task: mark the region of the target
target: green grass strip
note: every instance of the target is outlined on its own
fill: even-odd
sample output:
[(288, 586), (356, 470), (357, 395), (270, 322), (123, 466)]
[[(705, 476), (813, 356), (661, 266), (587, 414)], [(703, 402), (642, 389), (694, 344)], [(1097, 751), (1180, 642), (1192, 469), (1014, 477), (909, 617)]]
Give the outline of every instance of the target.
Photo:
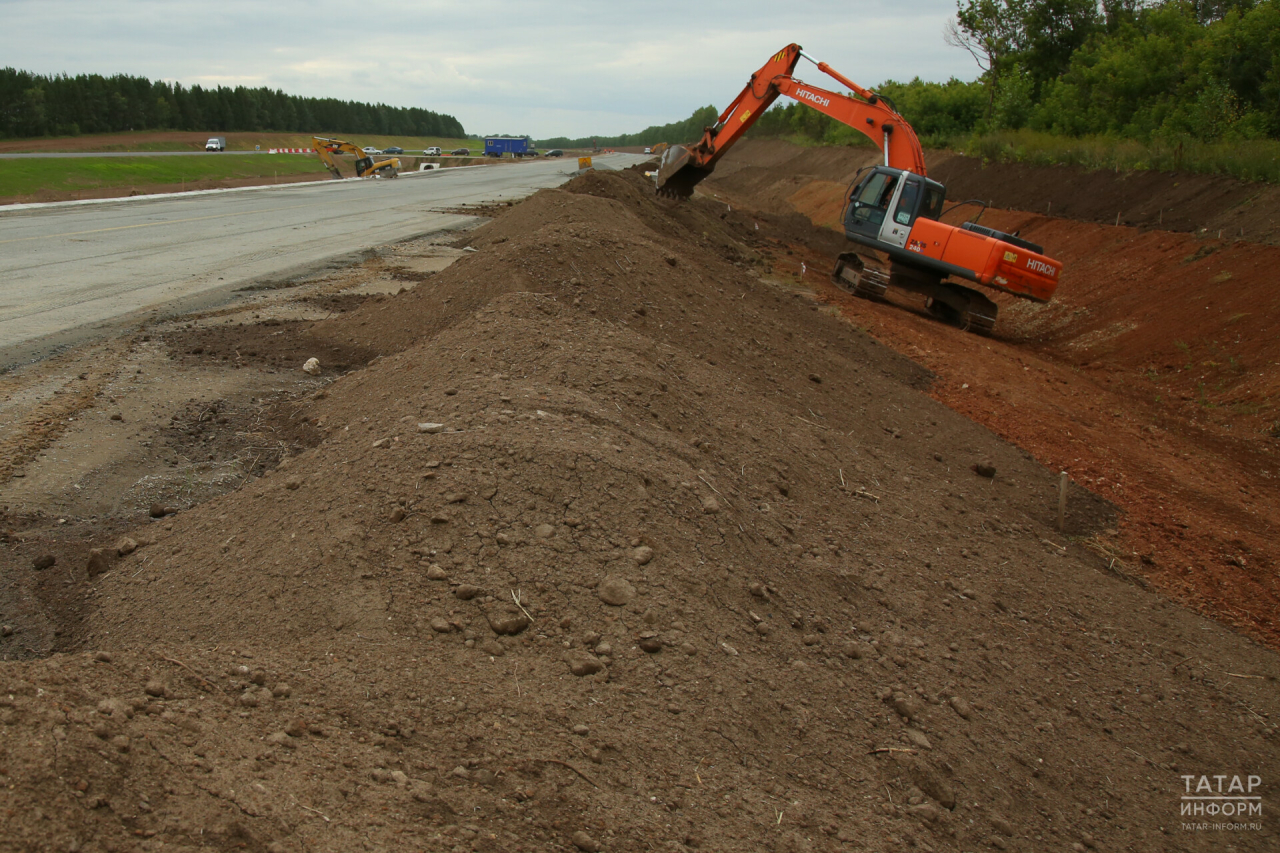
[(326, 170), (315, 155), (226, 155), (210, 153), (206, 155), (159, 157), (101, 157), (0, 160), (0, 197), (33, 195), (42, 190), (66, 192), (104, 188), (190, 183), (209, 180), (256, 178), (269, 179), (278, 176), (322, 173)]

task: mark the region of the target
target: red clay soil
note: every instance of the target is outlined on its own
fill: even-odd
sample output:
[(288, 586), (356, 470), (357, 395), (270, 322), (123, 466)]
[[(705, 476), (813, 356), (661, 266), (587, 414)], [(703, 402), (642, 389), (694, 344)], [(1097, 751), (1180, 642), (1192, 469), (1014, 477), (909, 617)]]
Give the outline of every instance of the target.
[[(964, 334), (927, 319), (918, 301), (898, 294), (892, 300), (906, 310), (853, 299), (824, 281), (831, 262), (829, 247), (809, 252), (807, 281), (857, 324), (937, 373), (933, 397), (978, 421), (1079, 483), (1104, 495), (1122, 509), (1118, 536), (1105, 536), (1090, 543), (1123, 571), (1142, 576), (1177, 599), (1275, 646), (1280, 645), (1280, 544), (1280, 409), (1280, 291), (1275, 286), (1280, 248), (1237, 240), (1206, 239), (1185, 233), (1106, 226), (1008, 211), (988, 211), (981, 222), (1027, 236), (1065, 264), (1056, 300), (1044, 307), (1000, 296), (1002, 317), (991, 339)], [(744, 199), (773, 198), (800, 182), (806, 164), (779, 165), (776, 144), (758, 154), (786, 178), (776, 190), (743, 180), (763, 181), (762, 167), (740, 165), (757, 155), (749, 145), (731, 155), (741, 162), (707, 184), (726, 197), (742, 186)], [(801, 187), (781, 209), (800, 210), (826, 226), (838, 219), (843, 182), (815, 181)], [(861, 157), (829, 149), (821, 155), (794, 152), (796, 160), (813, 159), (830, 174), (855, 168)], [(1107, 198), (1094, 178), (1088, 193), (1101, 204), (1129, 194), (1122, 178)], [(1195, 228), (1192, 203), (1165, 213)], [(1254, 204), (1251, 216), (1277, 215)], [(1195, 178), (1178, 177), (1169, 183), (1186, 184)], [(999, 169), (980, 173), (996, 179)]]
[[(796, 237), (797, 217), (752, 216), (708, 200), (660, 204), (640, 173), (590, 174), (518, 204), (469, 236), (473, 253), (398, 295), (373, 300), (311, 327), (273, 325), (263, 336), (370, 362), (274, 414), (311, 430), (306, 449), (220, 498), (140, 528), (86, 571), (86, 546), (49, 521), (10, 534), (3, 570), (44, 596), (79, 589), (85, 612), (47, 659), (0, 662), (0, 850), (687, 851), (1118, 850), (1275, 850), (1275, 825), (1227, 833), (1188, 826), (1180, 816), (1185, 774), (1276, 777), (1277, 654), (1138, 586), (1078, 544), (1115, 523), (1115, 506), (1083, 488), (1073, 493), (1065, 538), (1054, 529), (1057, 472), (928, 396), (930, 373), (766, 273), (765, 249)], [(180, 333), (165, 341), (176, 355), (220, 359), (218, 341)], [(0, 640), (5, 656), (21, 651), (20, 631)], [(245, 356), (272, 360), (283, 342)]]

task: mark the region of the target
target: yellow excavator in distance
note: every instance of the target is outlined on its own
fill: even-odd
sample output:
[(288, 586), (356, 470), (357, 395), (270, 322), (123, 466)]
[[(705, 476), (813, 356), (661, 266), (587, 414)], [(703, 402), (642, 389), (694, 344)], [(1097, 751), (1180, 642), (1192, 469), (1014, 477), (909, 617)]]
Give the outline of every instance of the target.
[(313, 144), (321, 160), (335, 178), (343, 178), (334, 155), (339, 154), (350, 154), (355, 157), (356, 177), (372, 177), (395, 178), (401, 168), (400, 160), (394, 157), (376, 161), (354, 144), (336, 139), (320, 137), (313, 137)]

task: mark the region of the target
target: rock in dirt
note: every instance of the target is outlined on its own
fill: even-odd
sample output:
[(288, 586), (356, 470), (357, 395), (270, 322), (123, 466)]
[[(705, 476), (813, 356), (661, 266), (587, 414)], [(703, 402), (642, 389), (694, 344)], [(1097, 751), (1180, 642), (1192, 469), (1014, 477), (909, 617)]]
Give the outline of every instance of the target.
[(430, 580), (446, 580), (448, 576), (446, 571), (438, 564), (429, 565), (425, 576)]
[(949, 810), (954, 809), (956, 802), (954, 790), (951, 785), (942, 774), (925, 760), (917, 758), (909, 764), (909, 775), (914, 784), (925, 794)]
[(601, 582), (597, 590), (598, 597), (605, 603), (612, 606), (622, 606), (633, 600), (636, 594), (634, 586), (622, 577), (610, 576)]
[(637, 645), (644, 651), (651, 654), (661, 651), (663, 644), (661, 638), (655, 634), (647, 633), (637, 638)]
[(928, 750), (932, 750), (932, 744), (924, 733), (914, 728), (908, 728), (905, 732), (908, 741), (918, 748)]
[(721, 508), (719, 501), (713, 496), (708, 496), (702, 499), (702, 510), (704, 514), (718, 514)]
[(571, 840), (575, 847), (585, 853), (598, 853), (601, 849), (601, 845), (584, 831), (579, 830), (574, 833)]
[(949, 704), (958, 715), (966, 720), (971, 719), (973, 712), (972, 706), (962, 698), (958, 696), (952, 696), (948, 701)]
[(583, 652), (567, 656), (567, 662), (571, 671), (575, 676), (583, 677), (600, 672), (604, 667), (603, 663), (595, 657)]
[(652, 560), (653, 554), (653, 549), (648, 546), (641, 546), (636, 548), (632, 552), (632, 559), (639, 565), (646, 565)]
[(996, 468), (991, 463), (976, 463), (973, 467), (974, 472), (980, 476), (990, 479), (996, 477)]
[(535, 537), (545, 539), (550, 538), (554, 535), (555, 529), (551, 524), (544, 523), (538, 525), (534, 530)]
[(404, 520), (407, 514), (404, 508), (396, 505), (391, 511), (389, 515), (389, 519), (391, 523), (398, 523)]
[(286, 478), (284, 486), (288, 490), (298, 490), (303, 483), (303, 478), (299, 475), (293, 474)]
[(7, 625), (0, 625), (0, 637), (8, 637), (13, 635), (14, 630), (11, 626)]
[(445, 619), (437, 616), (432, 618), (430, 621), (430, 626), (432, 630), (438, 633), (450, 633), (453, 629), (451, 624)]
[(445, 425), (441, 423), (422, 422), (417, 424), (418, 432), (426, 434), (436, 434), (442, 432)]
[(51, 554), (44, 554), (37, 558), (33, 562), (33, 570), (40, 571), (50, 568), (56, 564), (56, 557)]
[(517, 635), (530, 625), (530, 618), (520, 609), (512, 605), (497, 605), (486, 611), (486, 618), (492, 630), (499, 635)]
[(133, 538), (125, 537), (118, 541), (115, 549), (118, 556), (126, 556), (134, 552), (138, 548), (138, 544)]
[(105, 573), (110, 568), (109, 559), (103, 549), (90, 549), (87, 565), (87, 572), (90, 577)]
[(165, 696), (167, 692), (167, 688), (163, 681), (156, 679), (152, 679), (147, 682), (143, 691), (148, 695), (154, 697), (161, 698)]
[(493, 657), (502, 656), (505, 652), (504, 646), (493, 638), (489, 638), (480, 644), (481, 651)]
[(159, 503), (152, 503), (149, 509), (149, 517), (154, 518), (162, 518), (169, 514), (171, 514), (176, 510)]
[(318, 359), (314, 357), (310, 357), (303, 365), (302, 370), (309, 375), (318, 375), (321, 369)]
[(461, 584), (452, 591), (456, 598), (466, 601), (475, 598), (480, 592), (479, 588), (470, 584)]

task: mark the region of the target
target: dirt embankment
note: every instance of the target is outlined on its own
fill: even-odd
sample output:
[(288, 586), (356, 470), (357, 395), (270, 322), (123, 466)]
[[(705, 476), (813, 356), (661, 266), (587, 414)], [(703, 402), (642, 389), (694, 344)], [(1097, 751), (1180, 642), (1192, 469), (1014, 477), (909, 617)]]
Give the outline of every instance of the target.
[[(563, 190), (540, 192), (474, 233), (464, 259), (389, 296), (317, 323), (263, 327), (272, 346), (235, 348), (238, 361), (327, 347), (335, 359), (377, 358), (277, 413), (310, 434), (278, 468), (204, 504), (139, 530), (92, 575), (62, 559), (38, 583), (67, 581), (86, 595), (85, 622), (59, 655), (2, 665), (0, 772), (7, 796), (4, 843), (17, 849), (477, 850), (723, 850), (1222, 849), (1222, 834), (1180, 828), (1181, 774), (1243, 773), (1275, 778), (1276, 655), (1119, 577), (1079, 542), (1115, 523), (1113, 506), (1087, 491), (1074, 494), (1066, 540), (1054, 529), (1056, 473), (923, 393), (932, 377), (769, 272), (769, 253), (796, 260), (798, 222), (703, 201), (660, 205), (639, 174), (588, 174)], [(5, 570), (30, 582), (36, 558), (59, 547), (57, 524), (35, 520), (10, 534)], [(221, 362), (231, 339), (192, 329), (157, 341), (183, 360)], [(1231, 835), (1238, 850), (1270, 850), (1275, 829)]]
[[(1114, 176), (1105, 174), (1056, 184), (1063, 170), (985, 169), (950, 155), (938, 157), (933, 174), (949, 181), (953, 197), (979, 193), (1034, 208), (1033, 196), (1094, 201), (1103, 208), (1129, 197), (1132, 180), (1152, 181), (1148, 196), (1166, 200), (1165, 220), (1182, 222), (1191, 233), (1094, 224), (1031, 213), (989, 211), (981, 220), (1039, 242), (1066, 265), (1054, 302), (1041, 307), (999, 296), (1003, 314), (993, 341), (955, 333), (912, 314), (851, 299), (820, 281), (832, 258), (829, 245), (814, 246), (808, 264), (826, 297), (879, 338), (938, 372), (932, 395), (1115, 501), (1123, 509), (1118, 538), (1095, 543), (1126, 571), (1144, 576), (1181, 600), (1275, 644), (1280, 641), (1280, 549), (1275, 545), (1280, 508), (1280, 376), (1279, 293), (1273, 285), (1280, 248), (1201, 234), (1200, 229), (1236, 215), (1234, 209), (1195, 198), (1175, 204), (1178, 195), (1207, 182), (1195, 176)], [(835, 225), (846, 180), (865, 164), (861, 151), (846, 149), (801, 150), (778, 144), (748, 144), (734, 151), (708, 186), (727, 198), (760, 199), (769, 209), (803, 212), (820, 224)], [(1273, 216), (1277, 209), (1236, 197), (1244, 216)], [(841, 181), (815, 179), (814, 174), (841, 175)]]

